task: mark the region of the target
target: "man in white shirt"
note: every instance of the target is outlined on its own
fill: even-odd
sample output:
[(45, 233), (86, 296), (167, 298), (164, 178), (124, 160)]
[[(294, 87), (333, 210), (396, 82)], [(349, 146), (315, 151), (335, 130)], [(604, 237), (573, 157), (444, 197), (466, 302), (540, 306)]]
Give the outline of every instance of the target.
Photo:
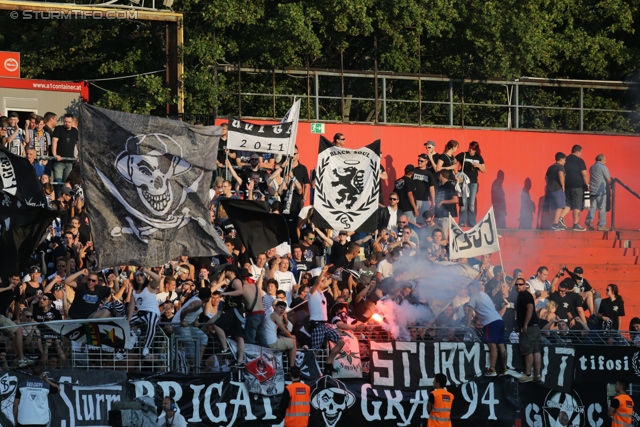
[(551, 284), (548, 280), (548, 269), (545, 265), (538, 268), (535, 276), (532, 276), (527, 283), (529, 290), (535, 298), (535, 308), (545, 308), (548, 301), (548, 298), (551, 287)]
[(289, 271), (289, 259), (285, 257), (282, 257), (279, 263), (275, 263), (270, 273), (270, 278), (273, 278), (278, 281), (278, 289), (282, 290), (286, 293), (287, 303), (290, 306), (292, 299), (292, 295), (297, 289), (297, 283), (295, 277), (291, 271)]
[(387, 256), (387, 257), (378, 264), (377, 274), (378, 280), (385, 279), (389, 277), (393, 277), (394, 269), (393, 264), (400, 259), (400, 252), (396, 247)]

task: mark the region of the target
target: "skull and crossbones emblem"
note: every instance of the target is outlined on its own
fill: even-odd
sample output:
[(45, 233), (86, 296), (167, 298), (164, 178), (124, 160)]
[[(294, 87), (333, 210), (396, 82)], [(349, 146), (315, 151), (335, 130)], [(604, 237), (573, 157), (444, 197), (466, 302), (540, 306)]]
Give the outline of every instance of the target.
[[(189, 208), (179, 209), (186, 199), (187, 193), (196, 191), (201, 182), (204, 172), (188, 183), (179, 183), (174, 179), (192, 170), (192, 165), (184, 159), (182, 147), (170, 136), (156, 133), (133, 136), (127, 139), (124, 145), (124, 149), (115, 159), (115, 169), (125, 182), (132, 185), (129, 190), (117, 186), (103, 172), (96, 168), (98, 174), (107, 188), (136, 220), (146, 224), (141, 226), (130, 217), (126, 217), (128, 227), (115, 227), (110, 234), (115, 237), (124, 234), (135, 234), (142, 242), (147, 242), (146, 237), (159, 229), (179, 228), (184, 226), (192, 219), (196, 219), (201, 224), (205, 223), (204, 219), (192, 217)], [(132, 202), (131, 197), (136, 193), (141, 204)], [(176, 188), (183, 190), (176, 193)]]
[(182, 158), (182, 149), (170, 136), (159, 134), (151, 134), (129, 138), (125, 144), (125, 151), (119, 154), (116, 160), (116, 167), (121, 176), (127, 181), (135, 186), (141, 201), (151, 214), (160, 217), (166, 215), (173, 203), (173, 191), (170, 181), (174, 176), (182, 175), (191, 169), (191, 165)]
[(336, 427), (344, 411), (355, 403), (355, 395), (347, 389), (343, 383), (329, 376), (325, 376), (317, 381), (316, 386), (311, 395), (311, 405), (316, 409), (320, 411), (327, 427)]

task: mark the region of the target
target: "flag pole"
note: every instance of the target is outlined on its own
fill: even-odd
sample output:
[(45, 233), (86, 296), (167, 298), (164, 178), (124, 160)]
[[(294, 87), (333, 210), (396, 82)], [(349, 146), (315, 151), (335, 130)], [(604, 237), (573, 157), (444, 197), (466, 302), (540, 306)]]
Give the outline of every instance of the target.
[(495, 221), (495, 216), (493, 212), (493, 205), (491, 205), (490, 209), (492, 226), (495, 231), (496, 229), (496, 239), (498, 246), (498, 251), (500, 260), (500, 264), (502, 268), (503, 276), (503, 283), (506, 284), (506, 271), (504, 267), (503, 259), (501, 251), (501, 248), (499, 240), (500, 236), (498, 232), (497, 233), (497, 229)]

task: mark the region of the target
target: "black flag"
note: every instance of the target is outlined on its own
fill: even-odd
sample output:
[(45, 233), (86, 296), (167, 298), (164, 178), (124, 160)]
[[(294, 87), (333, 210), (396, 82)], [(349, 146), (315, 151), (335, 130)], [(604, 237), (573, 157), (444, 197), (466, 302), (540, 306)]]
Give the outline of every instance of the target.
[(101, 266), (125, 265), (160, 266), (168, 260), (184, 254), (196, 257), (229, 253), (211, 223), (206, 205), (212, 170), (215, 166), (217, 149), (221, 128), (192, 126), (186, 123), (150, 116), (144, 116), (112, 111), (82, 104), (80, 110), (80, 150), (87, 208), (91, 220), (95, 245)]
[(4, 277), (13, 270), (26, 271), (29, 265), (30, 257), (54, 219), (57, 215), (56, 211), (50, 210), (47, 206), (47, 201), (34, 169), (27, 159), (13, 154), (0, 147), (0, 253), (4, 254), (0, 267), (0, 276)]
[(282, 215), (278, 214), (270, 213), (267, 201), (246, 201), (234, 199), (220, 200), (235, 228), (250, 257), (255, 260), (258, 254), (263, 253), (272, 248), (284, 242), (288, 242), (289, 234), (286, 221)]

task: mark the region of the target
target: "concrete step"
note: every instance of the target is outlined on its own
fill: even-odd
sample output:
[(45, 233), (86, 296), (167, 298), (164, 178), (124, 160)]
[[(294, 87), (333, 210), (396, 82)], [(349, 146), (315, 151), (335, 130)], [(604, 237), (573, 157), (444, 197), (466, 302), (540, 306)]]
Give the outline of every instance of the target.
[(578, 257), (599, 258), (603, 260), (621, 260), (621, 263), (629, 263), (625, 258), (635, 258), (640, 256), (640, 248), (629, 248), (625, 249), (619, 248), (602, 248), (598, 247), (590, 248), (569, 248), (558, 246), (551, 246), (537, 247), (533, 245), (519, 246), (509, 246), (501, 247), (503, 254), (518, 254), (522, 256), (527, 256), (538, 257), (543, 256), (562, 257), (571, 256)]
[(530, 246), (535, 242), (536, 246), (572, 248), (587, 248), (591, 247), (608, 248), (640, 248), (640, 240), (613, 240), (596, 238), (585, 232), (583, 238), (578, 238), (563, 232), (558, 232), (551, 235), (555, 237), (559, 234), (566, 236), (563, 239), (548, 237), (539, 238), (511, 237), (503, 237), (499, 239), (501, 247), (513, 247)]

